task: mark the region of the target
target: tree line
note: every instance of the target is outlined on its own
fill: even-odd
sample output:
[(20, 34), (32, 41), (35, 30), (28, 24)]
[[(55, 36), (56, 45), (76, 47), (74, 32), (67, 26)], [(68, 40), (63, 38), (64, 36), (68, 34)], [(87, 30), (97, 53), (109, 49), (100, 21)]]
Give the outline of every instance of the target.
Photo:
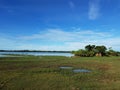
[(62, 53), (71, 53), (71, 51), (51, 51), (39, 50), (0, 50), (0, 52), (49, 52)]
[(85, 49), (81, 49), (76, 51), (72, 51), (72, 53), (76, 56), (87, 57), (100, 56), (120, 56), (120, 52), (113, 50), (112, 49), (112, 48), (107, 49), (106, 46), (102, 45), (102, 46), (91, 45), (87, 45), (86, 47), (85, 45)]

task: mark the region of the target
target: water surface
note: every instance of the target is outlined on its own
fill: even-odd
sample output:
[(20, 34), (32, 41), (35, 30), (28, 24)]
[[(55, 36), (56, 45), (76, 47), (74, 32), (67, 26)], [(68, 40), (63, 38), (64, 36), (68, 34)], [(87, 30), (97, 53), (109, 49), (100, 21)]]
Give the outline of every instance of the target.
[(72, 69), (74, 67), (66, 66), (61, 66), (60, 69)]
[(0, 54), (0, 57), (6, 57), (6, 55), (4, 55)]
[(24, 55), (28, 55), (41, 56), (65, 56), (70, 57), (74, 55), (70, 53), (63, 53), (59, 52), (61, 53), (57, 52), (0, 52), (0, 57), (5, 54), (13, 54)]
[(83, 72), (87, 73), (88, 72), (92, 72), (90, 70), (84, 69), (74, 69), (73, 72), (76, 73)]

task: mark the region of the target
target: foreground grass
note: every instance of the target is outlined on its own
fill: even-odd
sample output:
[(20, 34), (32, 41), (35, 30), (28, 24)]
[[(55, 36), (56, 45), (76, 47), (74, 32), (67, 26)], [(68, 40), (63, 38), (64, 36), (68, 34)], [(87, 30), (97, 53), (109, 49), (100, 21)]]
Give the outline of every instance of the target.
[[(120, 90), (120, 68), (119, 70), (120, 64), (120, 57), (92, 57), (86, 58), (88, 57), (80, 58), (61, 57), (57, 56), (42, 56), (37, 57), (31, 56), (25, 56), (21, 57), (7, 57), (5, 58), (1, 57), (0, 60), (0, 90)], [(87, 73), (73, 73), (72, 70), (61, 70), (59, 67), (62, 66), (71, 66), (75, 68), (79, 68), (91, 70), (93, 72)]]

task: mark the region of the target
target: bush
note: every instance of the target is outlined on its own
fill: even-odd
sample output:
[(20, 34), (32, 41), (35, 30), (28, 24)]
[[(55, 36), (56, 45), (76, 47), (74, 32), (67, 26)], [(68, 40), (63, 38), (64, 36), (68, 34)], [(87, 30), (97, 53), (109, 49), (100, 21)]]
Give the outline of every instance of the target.
[(93, 57), (95, 55), (94, 51), (88, 51), (81, 49), (79, 50), (75, 52), (74, 51), (75, 56), (76, 56), (89, 57)]
[(104, 46), (99, 46), (91, 45), (87, 45), (86, 47), (85, 45), (85, 50), (81, 49), (77, 51), (72, 51), (73, 54), (75, 54), (75, 56), (88, 57), (92, 57), (96, 55), (101, 56), (120, 56), (120, 52), (117, 52), (111, 49), (108, 51), (107, 52), (107, 48)]

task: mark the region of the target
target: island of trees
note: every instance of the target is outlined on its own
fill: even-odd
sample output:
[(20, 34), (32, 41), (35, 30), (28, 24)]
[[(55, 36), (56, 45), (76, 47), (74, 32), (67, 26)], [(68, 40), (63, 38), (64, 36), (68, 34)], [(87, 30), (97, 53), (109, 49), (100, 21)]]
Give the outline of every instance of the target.
[(120, 56), (120, 52), (114, 50), (110, 47), (109, 49), (105, 48), (107, 47), (103, 45), (101, 46), (92, 45), (89, 45), (85, 46), (85, 49), (81, 49), (76, 51), (72, 51), (72, 52), (75, 56), (86, 57), (101, 56), (99, 57), (104, 56)]

